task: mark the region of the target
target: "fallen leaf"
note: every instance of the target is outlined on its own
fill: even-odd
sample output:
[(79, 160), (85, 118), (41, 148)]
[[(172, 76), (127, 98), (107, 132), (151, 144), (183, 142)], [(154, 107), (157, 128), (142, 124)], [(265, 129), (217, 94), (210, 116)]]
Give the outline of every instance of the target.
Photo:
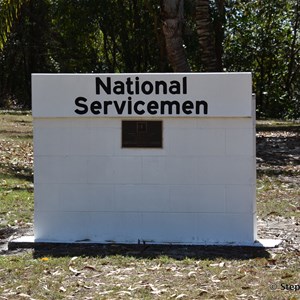
[(128, 288), (129, 291), (134, 291), (140, 288), (138, 286), (134, 287), (130, 286)]
[(204, 289), (200, 289), (199, 297), (200, 296), (201, 296), (205, 294), (210, 293), (208, 291)]
[(50, 291), (47, 285), (44, 285), (43, 288), (44, 289), (49, 292)]
[(48, 257), (44, 257), (39, 260), (43, 261), (49, 261), (49, 258)]
[(244, 290), (250, 289), (250, 286), (242, 286), (241, 288)]
[(92, 289), (94, 287), (90, 286), (83, 285), (84, 288), (87, 289)]
[(225, 266), (225, 262), (222, 262), (218, 263), (211, 264), (208, 266), (215, 267), (221, 267), (221, 268)]
[(215, 280), (216, 275), (214, 275), (211, 277), (211, 281), (215, 283), (219, 282), (222, 280), (216, 279)]
[(188, 273), (188, 277), (193, 277), (191, 276), (195, 277), (197, 273), (198, 272), (192, 271)]
[(211, 264), (208, 266), (215, 267), (219, 266), (219, 263), (213, 263), (215, 264)]
[(270, 266), (271, 265), (276, 265), (277, 260), (275, 259), (267, 259), (267, 260)]
[(153, 270), (151, 271), (156, 270), (160, 269), (161, 265), (162, 264), (158, 264), (158, 265), (151, 267), (148, 268), (148, 270)]
[(96, 268), (94, 266), (86, 265), (86, 267), (85, 265), (83, 269), (89, 269), (95, 271), (96, 271)]
[(70, 265), (72, 265), (75, 260), (79, 258), (76, 256), (75, 256), (71, 258), (69, 264)]
[(79, 271), (75, 269), (70, 266), (69, 265), (69, 270), (75, 274), (75, 276), (79, 276), (78, 275), (82, 273), (80, 272)]
[(220, 276), (219, 278), (222, 282), (222, 280), (226, 280), (227, 278), (227, 276)]
[(121, 295), (127, 295), (131, 296), (131, 293), (127, 291), (121, 291), (116, 294)]
[(61, 271), (57, 270), (53, 273), (51, 274), (54, 276), (59, 276), (63, 273)]
[(154, 286), (155, 285), (149, 284), (149, 288), (150, 287), (152, 291), (151, 290), (151, 294), (159, 294), (162, 292)]
[(20, 297), (27, 298), (28, 298), (32, 299), (30, 295), (23, 293), (21, 293), (17, 295)]
[(106, 295), (111, 293), (115, 291), (112, 290), (107, 290), (109, 291), (99, 292), (97, 293), (100, 295)]

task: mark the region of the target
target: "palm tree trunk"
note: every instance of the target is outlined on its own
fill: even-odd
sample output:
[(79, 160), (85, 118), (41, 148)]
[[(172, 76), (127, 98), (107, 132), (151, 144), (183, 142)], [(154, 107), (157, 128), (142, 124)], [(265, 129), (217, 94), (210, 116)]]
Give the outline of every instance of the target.
[(175, 73), (176, 72), (189, 72), (190, 68), (187, 60), (183, 45), (182, 31), (183, 17), (183, 4), (184, 0), (161, 0), (161, 8), (162, 26), (166, 44), (167, 57)]
[(201, 52), (201, 56), (202, 62), (204, 69), (204, 71), (209, 72), (213, 72), (218, 71), (216, 52), (215, 41), (209, 8), (209, 0), (196, 0), (196, 22), (199, 44)]

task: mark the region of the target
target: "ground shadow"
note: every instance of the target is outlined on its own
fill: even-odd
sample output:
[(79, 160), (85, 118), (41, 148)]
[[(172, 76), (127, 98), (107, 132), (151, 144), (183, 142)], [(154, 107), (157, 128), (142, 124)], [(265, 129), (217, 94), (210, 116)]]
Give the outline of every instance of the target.
[(35, 247), (34, 254), (34, 258), (49, 257), (81, 256), (104, 257), (117, 255), (129, 257), (153, 259), (165, 256), (172, 259), (181, 260), (187, 259), (187, 258), (199, 260), (213, 260), (223, 258), (223, 259), (242, 260), (257, 258), (269, 258), (270, 255), (265, 248), (232, 246), (195, 246), (173, 245), (139, 245), (111, 244), (107, 245), (99, 244), (72, 245), (68, 244), (56, 244), (44, 246)]
[(4, 130), (0, 130), (0, 134), (6, 136), (6, 135), (10, 137), (8, 138), (11, 138), (19, 140), (27, 140), (29, 141), (33, 139), (33, 133), (29, 133), (16, 130), (8, 130), (2, 129)]
[(26, 167), (18, 165), (15, 165), (11, 163), (6, 164), (0, 163), (0, 169), (4, 170), (3, 171), (2, 174), (1, 174), (3, 178), (6, 177), (6, 178), (13, 177), (17, 179), (23, 180), (27, 181), (31, 183), (33, 182), (33, 171), (32, 167)]
[[(277, 167), (282, 166), (296, 166), (300, 164), (300, 159), (299, 155), (300, 151), (300, 126), (293, 126), (291, 127), (279, 127), (261, 128), (257, 129), (258, 136), (256, 138), (256, 155), (260, 162), (268, 165)], [(258, 133), (268, 131), (275, 133), (272, 135), (261, 135)], [(281, 135), (281, 132), (289, 132), (291, 135)]]

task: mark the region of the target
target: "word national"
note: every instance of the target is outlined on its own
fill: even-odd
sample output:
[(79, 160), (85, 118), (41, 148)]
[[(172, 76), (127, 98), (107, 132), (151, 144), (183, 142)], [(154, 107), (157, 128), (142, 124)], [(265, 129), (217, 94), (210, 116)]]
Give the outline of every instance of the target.
[(126, 93), (130, 95), (136, 94), (137, 95), (141, 94), (149, 95), (153, 93), (157, 95), (170, 93), (171, 94), (187, 94), (187, 77), (182, 77), (182, 83), (176, 80), (172, 80), (169, 84), (165, 81), (161, 80), (153, 82), (147, 80), (142, 82), (139, 81), (139, 77), (135, 77), (135, 81), (128, 77), (125, 82), (119, 80), (115, 81), (113, 87), (112, 85), (110, 76), (106, 78), (106, 83), (102, 81), (102, 79), (96, 76), (96, 94), (101, 94), (101, 87), (107, 95), (113, 93), (117, 95), (123, 95)]
[[(180, 80), (169, 80), (171, 81), (160, 80), (154, 81), (142, 80), (138, 77), (133, 78), (129, 77), (122, 81), (118, 80), (113, 81), (109, 76), (104, 79), (97, 77), (95, 79), (95, 89), (96, 95), (100, 95), (100, 100), (89, 101), (86, 97), (80, 96), (75, 99), (75, 113), (79, 115), (84, 115), (88, 113), (95, 115), (177, 115), (208, 115), (208, 103), (203, 100), (199, 100), (193, 101), (189, 99), (181, 101), (171, 99), (177, 95), (188, 95), (188, 86), (187, 77), (184, 77)], [(171, 95), (168, 100), (160, 100), (160, 95)], [(140, 96), (138, 100), (133, 99), (136, 95)], [(112, 100), (102, 99), (107, 96)], [(154, 97), (149, 100), (149, 95)], [(117, 96), (112, 99), (111, 95)], [(125, 100), (123, 96), (127, 97)]]

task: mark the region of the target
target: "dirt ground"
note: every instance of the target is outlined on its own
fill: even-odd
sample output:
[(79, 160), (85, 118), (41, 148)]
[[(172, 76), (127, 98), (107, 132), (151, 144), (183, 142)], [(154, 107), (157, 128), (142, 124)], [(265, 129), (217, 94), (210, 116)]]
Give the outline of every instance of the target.
[[(271, 122), (261, 122), (257, 130), (256, 140), (257, 142), (257, 177), (266, 176), (272, 177), (287, 187), (288, 187), (295, 188), (298, 193), (294, 198), (295, 212), (298, 212), (298, 218), (293, 216), (288, 218), (284, 217), (277, 213), (271, 211), (267, 216), (260, 216), (257, 221), (258, 237), (263, 238), (279, 239), (282, 240), (281, 248), (287, 251), (296, 251), (300, 256), (300, 222), (299, 218), (300, 202), (300, 128), (299, 124), (292, 127), (280, 126), (273, 127)], [(289, 188), (286, 188), (286, 193), (288, 193)], [(264, 201), (262, 199), (257, 201)]]

